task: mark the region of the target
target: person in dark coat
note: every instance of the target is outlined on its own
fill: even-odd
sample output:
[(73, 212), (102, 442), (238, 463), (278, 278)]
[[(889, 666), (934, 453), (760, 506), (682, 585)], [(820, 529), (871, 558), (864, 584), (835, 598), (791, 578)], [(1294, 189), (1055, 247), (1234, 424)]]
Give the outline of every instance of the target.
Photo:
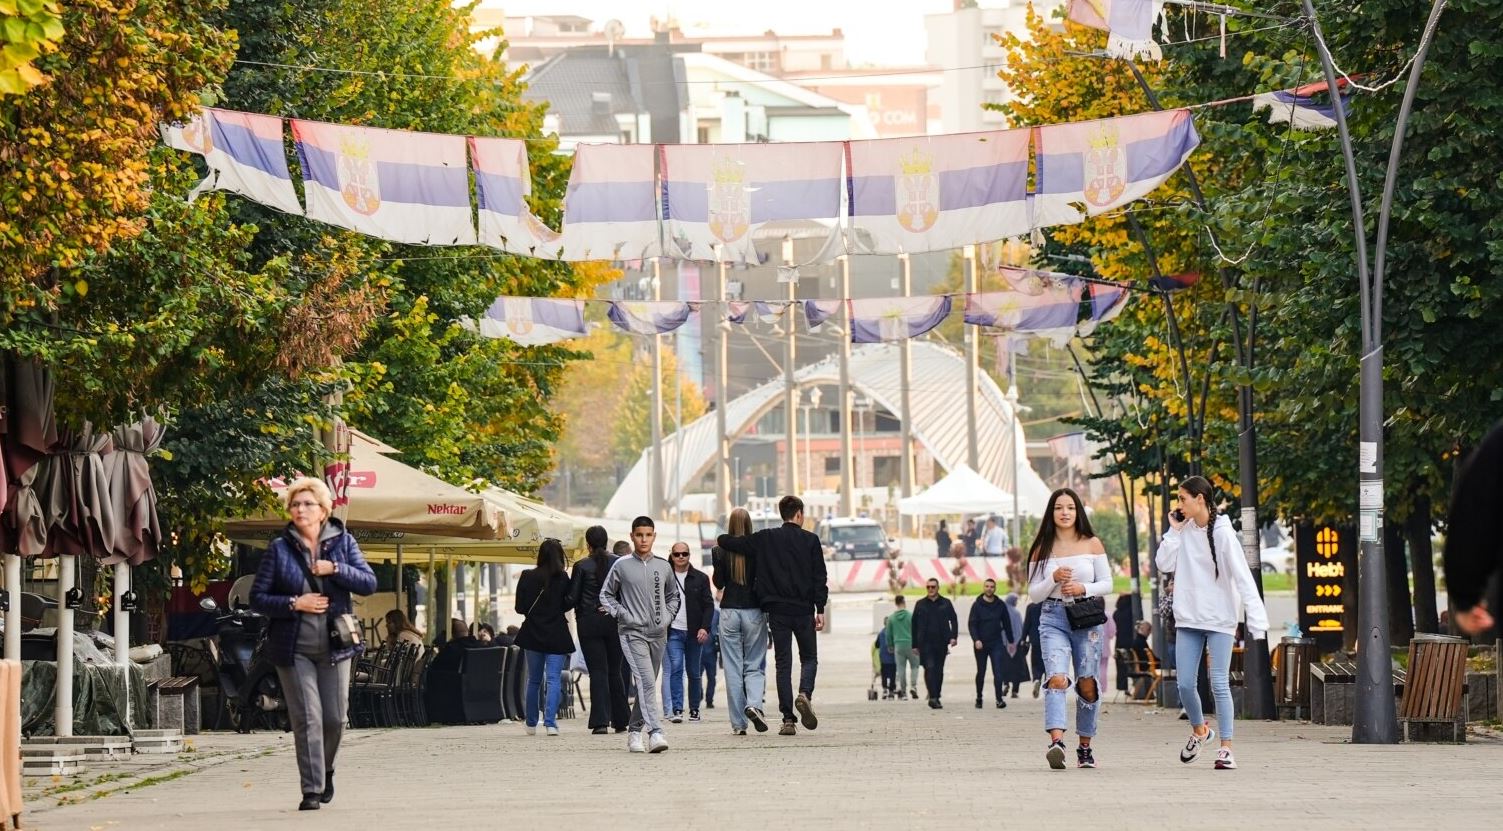
[(930, 709), (942, 709), (941, 697), (944, 668), (949, 649), (958, 643), (958, 620), (953, 604), (939, 593), (939, 582), (932, 578), (926, 584), (926, 596), (915, 603), (913, 614), (913, 647), (916, 651), (923, 668)]
[(1132, 644), (1133, 630), (1132, 594), (1123, 594), (1118, 596), (1112, 617), (1115, 625), (1116, 637), (1114, 645), (1114, 654), (1116, 658), (1116, 689), (1120, 691), (1128, 691), (1128, 667), (1121, 656), (1120, 650), (1129, 650)]
[(613, 728), (616, 733), (626, 732), (630, 711), (625, 689), (624, 659), (614, 618), (609, 615), (599, 601), (599, 593), (605, 577), (618, 558), (606, 550), (608, 535), (602, 526), (591, 526), (584, 535), (591, 554), (575, 564), (571, 580), (570, 605), (574, 610), (580, 646), (590, 679), (590, 704), (587, 723), (594, 735), (606, 734)]
[(1017, 607), (1019, 599), (1018, 594), (1009, 592), (1004, 598), (1012, 630), (1012, 636), (1007, 638), (1006, 657), (1004, 661), (1004, 687), (1010, 687), (1010, 698), (1017, 698), (1022, 683), (1029, 680), (1028, 652), (1024, 630), (1024, 620)]
[(334, 766), (347, 714), (351, 659), (360, 653), (361, 645), (345, 646), (332, 643), (330, 623), (353, 609), (351, 595), (369, 596), (376, 589), (376, 578), (354, 538), (332, 514), (332, 495), (323, 480), (304, 477), (289, 484), (286, 499), (291, 521), (270, 545), (259, 566), (250, 594), (251, 607), (270, 619), (263, 648), (265, 656), (276, 666), (293, 730), (302, 797), (298, 810), (315, 810), (334, 799)]
[(1029, 653), (1029, 675), (1033, 682), (1032, 694), (1034, 698), (1039, 698), (1045, 667), (1039, 635), (1040, 620), (1042, 609), (1042, 603), (1030, 603), (1025, 614), (1024, 637), (1026, 644), (1020, 647)]
[(1503, 605), (1503, 546), (1500, 542), (1500, 524), (1503, 520), (1503, 422), (1499, 422), (1487, 435), (1459, 469), (1448, 515), (1448, 534), (1443, 554), (1446, 585), (1452, 613), (1450, 619), (1455, 627), (1470, 637), (1491, 633), (1491, 640), (1503, 632), (1498, 623)]
[(948, 531), (946, 520), (941, 519), (938, 524), (938, 528), (935, 534), (935, 539), (937, 550), (936, 557), (943, 558), (950, 556), (952, 542), (951, 537)]
[[(524, 706), (527, 735), (535, 735), (540, 708), (546, 735), (558, 736), (556, 719), (562, 691), (562, 672), (569, 657), (576, 649), (564, 615), (570, 608), (570, 581), (565, 571), (564, 552), (561, 543), (554, 539), (546, 539), (539, 545), (536, 568), (523, 571), (517, 582), (515, 611), (525, 616), (515, 643), (525, 650), (528, 674)], [(547, 680), (546, 704), (540, 703), (542, 683)]]
[(1008, 643), (1016, 640), (1007, 604), (996, 595), (996, 581), (988, 577), (983, 584), (983, 594), (973, 603), (968, 619), (968, 635), (972, 639), (976, 661), (976, 708), (983, 708), (985, 675), (989, 663), (992, 669), (996, 708), (1006, 708), (1004, 670)]

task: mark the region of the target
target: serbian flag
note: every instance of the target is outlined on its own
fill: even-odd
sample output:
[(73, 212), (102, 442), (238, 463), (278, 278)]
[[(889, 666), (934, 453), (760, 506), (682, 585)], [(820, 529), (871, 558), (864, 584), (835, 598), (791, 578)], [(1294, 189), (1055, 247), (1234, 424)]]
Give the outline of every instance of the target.
[(849, 300), (851, 319), (851, 339), (853, 343), (871, 343), (897, 341), (918, 337), (937, 327), (952, 311), (952, 299), (948, 294), (928, 297), (868, 298)]
[(587, 332), (584, 316), (584, 301), (575, 299), (516, 297), (503, 296), (496, 299), (477, 323), (465, 322), (468, 328), (473, 328), (485, 337), (510, 339), (522, 345), (533, 346), (554, 344), (566, 340), (585, 336)]
[(943, 136), (870, 140), (849, 143), (850, 209), (855, 237), (848, 249), (851, 253), (872, 254), (914, 253), (955, 249), (973, 243), (997, 240), (1028, 233), (1030, 226), (1027, 208), (1028, 130), (969, 133)]
[(1111, 283), (1089, 283), (1090, 303), (1090, 315), (1088, 319), (1080, 322), (1077, 333), (1083, 336), (1091, 334), (1096, 327), (1119, 316), (1126, 305), (1129, 297), (1129, 290), (1127, 284)]
[(294, 119), (291, 123), (294, 142), (302, 164), (309, 218), (395, 242), (435, 245), (476, 244), (476, 235), (471, 216), (465, 137), (324, 123)]
[(693, 308), (688, 302), (660, 301), (631, 302), (627, 301), (611, 301), (608, 305), (608, 318), (619, 328), (629, 333), (647, 335), (666, 334), (679, 328), (686, 323)]
[(546, 259), (557, 259), (559, 235), (532, 214), (525, 200), (532, 189), (525, 142), (518, 139), (468, 137), (473, 166), (478, 205), (479, 243), (511, 253)]
[(1199, 143), (1189, 110), (1178, 109), (1093, 121), (1037, 127), (1037, 172), (1034, 222), (1037, 227), (1074, 224), (1143, 197), (1167, 180), (1185, 161)]
[(1201, 274), (1192, 272), (1151, 278), (1148, 283), (1154, 288), (1163, 291), (1175, 291), (1188, 288), (1198, 283), (1201, 278)]
[(815, 299), (803, 301), (804, 311), (808, 328), (812, 330), (818, 327), (829, 318), (837, 313), (841, 309), (842, 301), (838, 299)]
[(673, 256), (695, 260), (759, 264), (759, 258), (752, 241), (757, 228), (767, 222), (807, 220), (838, 225), (841, 205), (843, 142), (661, 146), (661, 169), (664, 187), (663, 208), (666, 242)]
[(726, 305), (725, 319), (730, 323), (740, 325), (744, 325), (747, 321), (748, 316), (752, 309), (753, 303), (746, 301), (730, 301)]
[[(1340, 106), (1344, 115), (1350, 115), (1350, 92), (1345, 78), (1337, 80), (1340, 94), (1333, 99), (1327, 93), (1328, 85), (1323, 81), (1291, 89), (1257, 94), (1253, 99), (1253, 112), (1257, 113), (1265, 109), (1269, 110), (1268, 124), (1289, 123), (1296, 129), (1305, 130), (1331, 129), (1337, 127), (1335, 106)], [(1324, 100), (1317, 102), (1316, 95), (1321, 95)]]
[(1111, 57), (1126, 59), (1162, 60), (1162, 50), (1152, 37), (1152, 24), (1162, 8), (1163, 0), (1070, 0), (1066, 18), (1082, 25), (1109, 32), (1105, 52)]
[(632, 260), (656, 257), (661, 253), (654, 149), (653, 145), (617, 145), (581, 144), (576, 149), (565, 197), (560, 259), (572, 261), (599, 260)]
[(291, 214), (303, 215), (291, 178), (283, 145), (282, 121), (279, 117), (205, 108), (185, 124), (165, 125), (161, 128), (164, 143), (173, 148), (202, 155), (209, 170), (208, 176), (189, 194), (189, 202), (205, 190), (219, 190), (237, 193), (263, 205)]
[(1009, 291), (967, 294), (964, 318), (967, 324), (1008, 330), (1047, 337), (1062, 345), (1075, 334), (1083, 293), (1083, 281), (1069, 278), (1052, 281), (1044, 291), (1038, 294)]

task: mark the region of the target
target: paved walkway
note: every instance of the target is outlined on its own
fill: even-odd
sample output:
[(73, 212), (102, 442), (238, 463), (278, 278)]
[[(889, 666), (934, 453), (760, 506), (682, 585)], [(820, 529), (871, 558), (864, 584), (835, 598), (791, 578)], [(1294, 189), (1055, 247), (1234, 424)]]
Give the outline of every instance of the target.
[(660, 756), (627, 755), (623, 736), (591, 736), (581, 720), (565, 721), (560, 738), (526, 737), (518, 725), (352, 731), (340, 756), (338, 800), (317, 813), (299, 814), (291, 742), (287, 736), (205, 736), (171, 768), (136, 780), (158, 780), (72, 804), (55, 804), (91, 794), (87, 789), (31, 799), (25, 827), (48, 829), (264, 829), (491, 828), (590, 827), (600, 821), (625, 829), (684, 827), (771, 828), (955, 828), (1034, 827), (1065, 820), (1082, 828), (1489, 827), (1496, 819), (1503, 739), (1475, 735), (1468, 745), (1352, 746), (1345, 730), (1298, 723), (1238, 723), (1238, 771), (1213, 772), (1208, 756), (1188, 768), (1175, 759), (1187, 727), (1172, 714), (1126, 703), (1106, 703), (1096, 744), (1100, 769), (1049, 771), (1043, 759), (1042, 706), (1027, 689), (1005, 711), (973, 709), (972, 658), (958, 648), (948, 663), (945, 710), (931, 712), (922, 701), (867, 702), (870, 636), (850, 631), (865, 619), (851, 608), (840, 620), (846, 629), (821, 637), (822, 667), (817, 698), (821, 727), (789, 739), (774, 734), (732, 737), (722, 709), (708, 710), (705, 723), (668, 726), (672, 750)]

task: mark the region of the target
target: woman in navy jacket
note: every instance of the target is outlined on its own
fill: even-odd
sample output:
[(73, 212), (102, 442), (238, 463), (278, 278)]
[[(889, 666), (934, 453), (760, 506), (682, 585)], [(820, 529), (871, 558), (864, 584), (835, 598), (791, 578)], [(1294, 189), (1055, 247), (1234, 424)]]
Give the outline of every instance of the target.
[(270, 661), (276, 665), (293, 729), (303, 798), (298, 810), (315, 810), (334, 797), (334, 763), (346, 718), (351, 659), (361, 647), (339, 648), (331, 644), (329, 621), (352, 610), (351, 594), (370, 595), (376, 588), (376, 578), (354, 539), (332, 515), (332, 497), (323, 480), (304, 477), (293, 481), (285, 495), (291, 521), (270, 545), (262, 559), (251, 592), (251, 606), (270, 619), (264, 651)]

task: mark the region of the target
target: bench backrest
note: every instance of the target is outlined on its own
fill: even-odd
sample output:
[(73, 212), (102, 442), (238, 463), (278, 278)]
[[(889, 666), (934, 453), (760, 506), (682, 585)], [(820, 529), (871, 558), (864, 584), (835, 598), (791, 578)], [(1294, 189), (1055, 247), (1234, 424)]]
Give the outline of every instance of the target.
[(1454, 642), (1417, 639), (1410, 642), (1408, 675), (1400, 708), (1400, 718), (1447, 720), (1458, 716), (1462, 706), (1465, 681), (1465, 666), (1468, 643), (1459, 639)]

